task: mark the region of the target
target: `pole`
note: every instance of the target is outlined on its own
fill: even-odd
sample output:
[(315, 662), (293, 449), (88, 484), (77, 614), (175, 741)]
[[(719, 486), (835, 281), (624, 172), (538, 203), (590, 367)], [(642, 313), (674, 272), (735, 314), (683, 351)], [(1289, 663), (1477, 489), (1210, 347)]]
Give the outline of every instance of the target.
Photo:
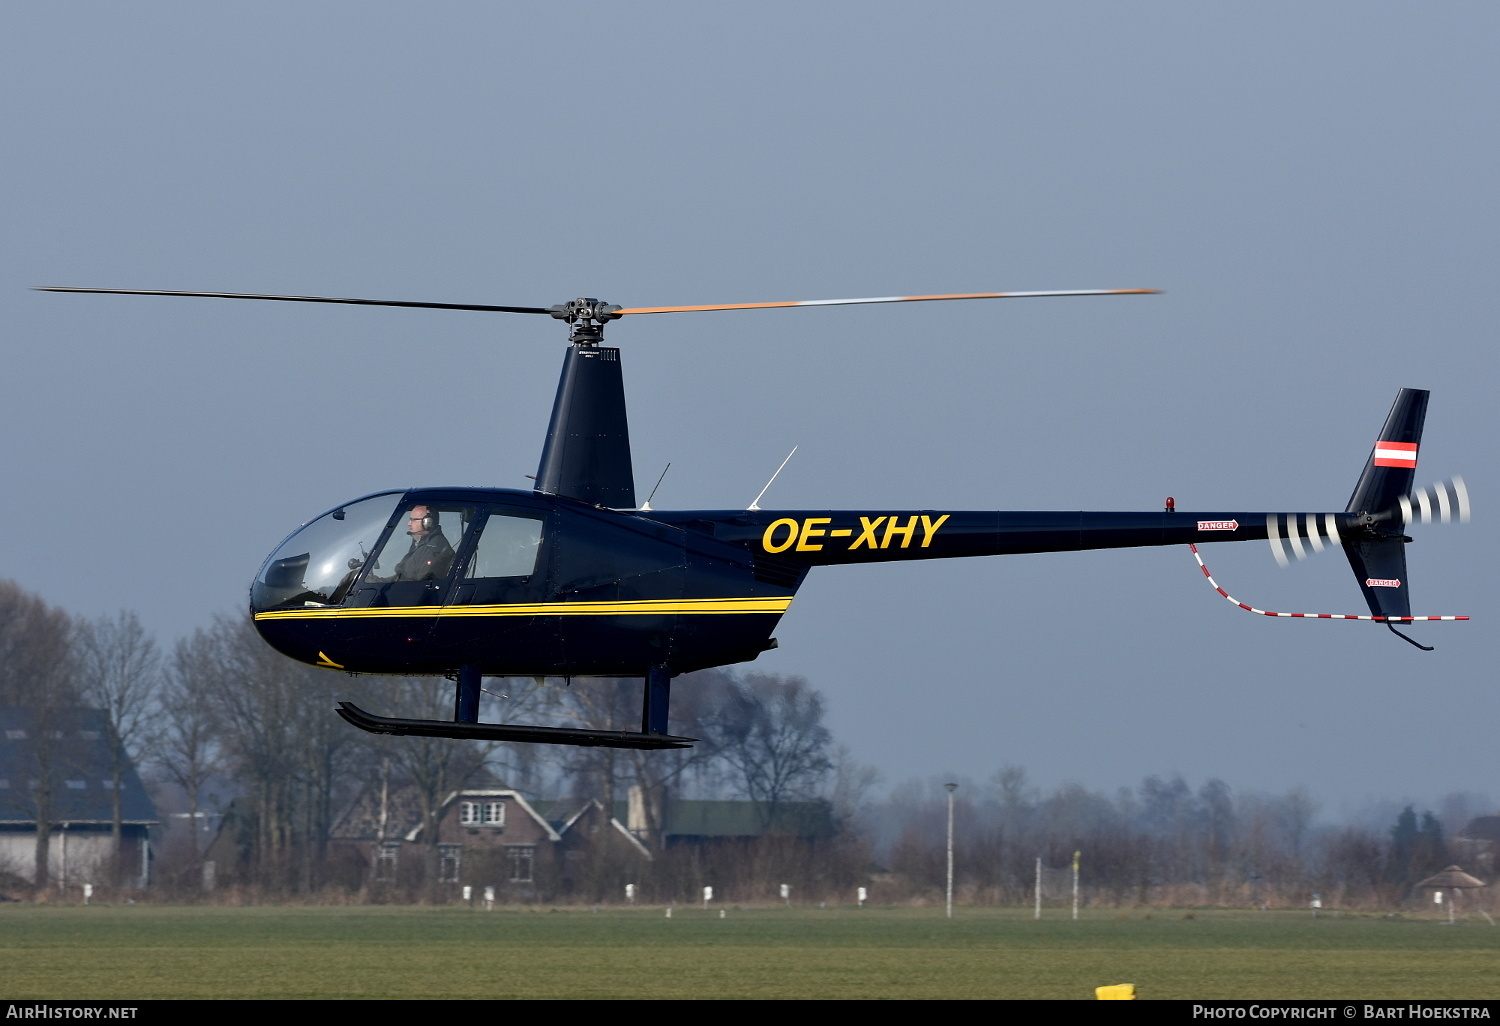
[(1072, 917), (1075, 922), (1078, 918), (1079, 894), (1079, 873), (1081, 852), (1075, 851), (1073, 859), (1072, 904)]
[(1039, 855), (1036, 860), (1035, 881), (1035, 911), (1034, 918), (1038, 920), (1041, 918), (1042, 874), (1042, 861)]
[(946, 783), (945, 787), (948, 793), (947, 844), (947, 856), (946, 861), (947, 875), (946, 898), (946, 915), (950, 920), (953, 916), (953, 895), (954, 863), (953, 858), (954, 836), (954, 793), (958, 785), (954, 783)]

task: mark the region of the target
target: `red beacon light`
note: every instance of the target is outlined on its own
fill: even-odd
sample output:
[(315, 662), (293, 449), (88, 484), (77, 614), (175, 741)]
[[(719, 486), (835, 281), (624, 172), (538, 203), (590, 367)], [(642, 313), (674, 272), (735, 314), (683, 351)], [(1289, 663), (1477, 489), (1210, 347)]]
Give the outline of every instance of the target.
[(1165, 500), (1165, 513), (1175, 513), (1175, 499), (1169, 495)]

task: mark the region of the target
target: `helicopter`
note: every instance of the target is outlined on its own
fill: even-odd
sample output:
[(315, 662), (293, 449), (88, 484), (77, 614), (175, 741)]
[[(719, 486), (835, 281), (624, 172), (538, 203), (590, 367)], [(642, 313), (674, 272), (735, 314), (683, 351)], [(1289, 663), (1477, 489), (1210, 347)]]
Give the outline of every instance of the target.
[[(297, 528), (268, 556), (250, 587), (249, 612), (256, 630), (272, 648), (305, 664), (348, 673), (446, 677), (455, 683), (453, 720), (421, 720), (382, 716), (343, 701), (336, 711), (353, 726), (372, 733), (653, 750), (691, 747), (695, 740), (668, 732), (671, 680), (683, 673), (753, 660), (778, 644), (772, 634), (812, 567), (860, 563), (1188, 544), (1214, 589), (1243, 609), (1271, 616), (1308, 616), (1374, 621), (1420, 649), (1396, 624), (1468, 618), (1411, 616), (1406, 567), (1406, 525), (1417, 520), (1468, 518), (1468, 498), (1461, 479), (1412, 491), (1429, 392), (1401, 388), (1344, 511), (1321, 512), (1178, 511), (1170, 497), (1159, 512), (967, 511), (922, 509), (764, 510), (755, 499), (747, 509), (666, 511), (636, 501), (620, 350), (602, 344), (606, 323), (636, 315), (907, 302), (1154, 294), (1152, 289), (977, 293), (758, 303), (626, 308), (586, 297), (546, 308), (235, 293), (56, 287), (40, 291), (243, 299), (545, 315), (569, 324), (568, 344), (533, 489), (428, 487), (372, 492), (328, 510)], [(1217, 585), (1197, 551), (1198, 544), (1265, 539), (1280, 563), (1334, 546), (1343, 548), (1370, 610), (1369, 615), (1271, 613), (1238, 601)], [(640, 730), (605, 730), (479, 722), (483, 677), (642, 678)]]

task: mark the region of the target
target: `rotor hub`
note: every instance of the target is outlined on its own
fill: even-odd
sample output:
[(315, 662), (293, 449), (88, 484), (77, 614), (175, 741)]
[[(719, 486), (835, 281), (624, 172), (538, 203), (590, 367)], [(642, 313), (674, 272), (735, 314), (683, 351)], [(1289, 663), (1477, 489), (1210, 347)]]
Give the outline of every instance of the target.
[(602, 339), (602, 325), (610, 320), (617, 319), (621, 316), (621, 307), (595, 298), (579, 298), (548, 308), (547, 312), (554, 318), (562, 320), (571, 325), (570, 343), (577, 345), (597, 345)]

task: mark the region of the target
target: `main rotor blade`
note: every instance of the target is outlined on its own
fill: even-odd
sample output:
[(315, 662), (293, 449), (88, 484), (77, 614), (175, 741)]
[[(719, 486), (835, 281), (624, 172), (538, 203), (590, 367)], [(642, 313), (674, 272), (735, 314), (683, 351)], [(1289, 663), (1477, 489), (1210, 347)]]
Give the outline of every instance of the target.
[(637, 308), (620, 309), (618, 315), (682, 312), (703, 312), (731, 310), (870, 304), (950, 300), (1108, 295), (1157, 294), (1162, 290), (1148, 289), (1113, 289), (1109, 290), (1071, 290), (930, 295), (777, 302)]
[(548, 308), (404, 301), (394, 301), (341, 298), (184, 291), (112, 289), (72, 287), (34, 287), (39, 291), (78, 293), (203, 297), (355, 305), (516, 313), (527, 314), (549, 314)]

